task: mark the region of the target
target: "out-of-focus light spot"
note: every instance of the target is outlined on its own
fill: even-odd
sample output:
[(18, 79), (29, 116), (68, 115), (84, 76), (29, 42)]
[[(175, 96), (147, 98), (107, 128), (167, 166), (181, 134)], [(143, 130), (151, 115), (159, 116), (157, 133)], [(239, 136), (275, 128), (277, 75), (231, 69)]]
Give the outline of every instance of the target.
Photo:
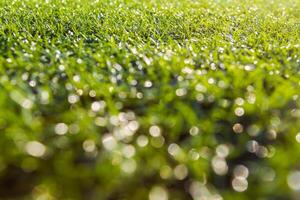
[(235, 102), (238, 106), (242, 106), (244, 103), (244, 99), (240, 97), (239, 96), (236, 100), (235, 98)]
[(97, 119), (96, 117), (94, 121), (95, 125), (102, 127), (103, 127), (107, 125), (107, 119), (103, 117), (97, 117)]
[(116, 116), (111, 116), (109, 119), (109, 121), (112, 125), (117, 126), (119, 125), (119, 118)]
[(192, 196), (194, 200), (199, 199), (205, 196), (206, 195), (202, 193), (210, 194), (209, 193), (209, 191), (208, 190), (204, 190), (203, 192), (204, 187), (203, 184), (197, 181), (196, 181), (192, 182), (192, 183), (189, 188), (189, 192)]
[(260, 128), (256, 125), (252, 125), (248, 127), (247, 130), (248, 134), (253, 137), (257, 136), (259, 134)]
[(130, 121), (128, 124), (129, 129), (132, 131), (137, 131), (139, 127), (139, 123), (136, 121)]
[(135, 154), (135, 147), (132, 145), (127, 145), (123, 147), (122, 152), (123, 154), (126, 158), (130, 158), (134, 156)]
[(70, 91), (71, 90), (74, 88), (72, 84), (70, 83), (66, 83), (65, 86), (66, 89)]
[(194, 136), (198, 135), (199, 131), (199, 128), (195, 126), (193, 126), (189, 131), (190, 135)]
[(227, 174), (228, 170), (228, 166), (226, 160), (223, 158), (216, 156), (214, 156), (211, 162), (212, 164), (213, 169), (215, 173), (219, 175), (223, 175)]
[(156, 186), (152, 188), (149, 194), (149, 200), (167, 200), (169, 199), (167, 190), (165, 188), (158, 186)]
[(234, 177), (239, 178), (244, 178), (246, 179), (248, 177), (249, 173), (249, 171), (247, 167), (243, 165), (238, 165), (234, 168), (233, 175), (234, 173)]
[(235, 115), (240, 117), (244, 115), (245, 112), (243, 108), (241, 107), (237, 107), (234, 112), (235, 112)]
[(247, 100), (249, 104), (254, 104), (256, 100), (256, 98), (255, 94), (251, 93), (247, 96)]
[(298, 133), (297, 134), (295, 137), (296, 140), (299, 144), (300, 142), (300, 132)]
[(221, 99), (220, 102), (219, 102), (221, 107), (225, 108), (229, 107), (230, 103), (230, 101), (226, 99)]
[(232, 186), (235, 191), (239, 192), (243, 192), (247, 190), (248, 186), (248, 182), (245, 178), (237, 177), (233, 179), (232, 182)]
[(193, 73), (193, 69), (192, 69), (188, 67), (184, 67), (181, 71), (184, 73), (189, 74)]
[(194, 160), (198, 160), (200, 158), (200, 154), (198, 153), (196, 149), (191, 149), (188, 154), (191, 159)]
[(135, 86), (139, 83), (138, 82), (137, 80), (133, 80), (129, 83), (133, 86)]
[(151, 85), (153, 85), (151, 81), (147, 80), (146, 82), (145, 80), (144, 87), (149, 88), (153, 86)]
[(173, 156), (174, 156), (178, 155), (181, 149), (180, 148), (176, 143), (173, 143), (169, 145), (168, 148), (168, 153)]
[(136, 95), (136, 96), (138, 99), (142, 99), (144, 95), (142, 94), (144, 93), (138, 92)]
[(98, 102), (93, 102), (91, 105), (91, 107), (92, 111), (96, 112), (100, 110), (101, 108), (100, 103)]
[(273, 157), (274, 156), (276, 152), (276, 148), (274, 146), (270, 145), (266, 148), (267, 150), (267, 155), (265, 155), (269, 158)]
[(219, 157), (224, 158), (228, 156), (229, 154), (229, 147), (227, 145), (223, 144), (219, 145), (218, 145), (216, 149), (216, 153)]
[(206, 159), (208, 159), (211, 155), (211, 149), (208, 147), (205, 146), (201, 148), (199, 152), (200, 157)]
[(163, 179), (167, 179), (171, 177), (172, 175), (172, 170), (169, 166), (165, 165), (166, 166), (162, 166), (160, 169), (160, 177)]
[(199, 92), (203, 92), (203, 93), (207, 92), (207, 88), (201, 84), (199, 82), (195, 87), (195, 89)]
[(118, 114), (118, 118), (120, 122), (126, 122), (127, 124), (128, 120), (126, 114), (127, 113), (121, 112)]
[(178, 90), (177, 88), (175, 92), (176, 94), (176, 95), (180, 97), (181, 96), (183, 96), (187, 94), (187, 90), (184, 88), (178, 88)]
[(277, 132), (273, 129), (272, 129), (268, 131), (267, 134), (268, 139), (273, 140), (277, 138)]
[(6, 60), (9, 64), (10, 62), (11, 64), (12, 60), (11, 58), (7, 58)]
[(49, 102), (49, 98), (50, 96), (48, 91), (42, 91), (41, 94), (41, 103), (44, 104), (48, 104)]
[(276, 176), (276, 175), (275, 171), (271, 168), (267, 168), (263, 174), (262, 176), (262, 180), (265, 181), (270, 182), (274, 181), (274, 180)]
[(215, 79), (213, 78), (209, 78), (208, 81), (209, 84), (214, 84), (215, 83)]
[(92, 103), (91, 106), (92, 111), (96, 112), (101, 110), (105, 108), (106, 106), (106, 102), (104, 101), (96, 101)]
[(64, 71), (65, 70), (65, 66), (63, 65), (59, 65), (58, 68), (60, 71)]
[(137, 142), (138, 146), (143, 147), (148, 146), (146, 145), (150, 142), (149, 141), (147, 137), (148, 136), (142, 135), (141, 135), (137, 138)]
[(204, 101), (204, 97), (205, 98), (203, 94), (201, 93), (199, 94), (197, 94), (196, 97), (197, 101), (201, 102)]
[(72, 94), (71, 93), (68, 97), (68, 101), (70, 104), (74, 104), (79, 101), (79, 99), (78, 95)]
[(92, 140), (85, 140), (83, 143), (82, 148), (83, 146), (84, 151), (88, 152), (92, 152), (96, 150), (96, 146), (94, 141)]
[(92, 97), (96, 97), (96, 91), (92, 90), (90, 91), (89, 92), (89, 96)]
[(209, 95), (207, 98), (208, 102), (212, 103), (213, 101), (214, 103), (215, 97), (214, 95), (213, 95)]
[(27, 81), (29, 77), (29, 73), (26, 72), (22, 74), (22, 79), (23, 81)]
[(45, 154), (46, 150), (46, 146), (41, 143), (37, 141), (31, 141), (27, 143), (25, 147), (26, 152), (30, 155), (36, 157), (41, 157)]
[(300, 191), (300, 171), (293, 171), (289, 173), (287, 179), (288, 186), (292, 189), (298, 191)]
[(122, 171), (128, 174), (132, 174), (136, 169), (137, 165), (135, 160), (131, 159), (128, 159), (126, 160), (121, 163), (121, 167)]
[(145, 62), (148, 66), (152, 63), (152, 58), (149, 58), (145, 56), (143, 58)]
[(121, 163), (124, 159), (122, 156), (121, 152), (117, 151), (116, 151), (112, 153), (112, 156), (111, 161), (112, 165), (116, 166), (120, 166)]
[(71, 124), (69, 127), (69, 132), (72, 134), (77, 134), (80, 130), (80, 128), (78, 124)]
[(224, 53), (224, 48), (220, 47), (219, 46), (218, 52), (220, 53)]
[(113, 150), (117, 145), (117, 142), (115, 138), (110, 134), (107, 134), (103, 136), (102, 141), (103, 144), (105, 149), (109, 150)]
[(54, 130), (57, 135), (63, 135), (67, 133), (68, 131), (68, 126), (64, 123), (58, 123), (57, 125), (56, 123)]
[(193, 198), (195, 200), (223, 200), (223, 198), (218, 194), (209, 190), (205, 184), (201, 182), (195, 181), (190, 185), (189, 190), (189, 192)]
[(256, 151), (256, 155), (259, 157), (263, 158), (267, 157), (269, 152), (267, 148), (261, 145), (257, 148), (259, 149)]
[(29, 99), (25, 99), (21, 102), (21, 106), (26, 109), (31, 109), (33, 105), (33, 102)]
[(218, 83), (218, 85), (220, 88), (224, 88), (224, 90), (227, 86), (227, 84), (222, 80), (221, 79)]
[(244, 69), (247, 71), (253, 71), (255, 69), (255, 65), (251, 64), (247, 64), (249, 65), (245, 65)]
[(256, 153), (258, 151), (259, 145), (257, 141), (253, 140), (249, 141), (248, 141), (246, 145), (248, 151), (252, 153)]
[(164, 137), (160, 136), (159, 137), (155, 137), (151, 138), (151, 145), (156, 148), (160, 148), (163, 147), (165, 141)]
[(73, 81), (75, 82), (79, 82), (80, 80), (80, 76), (79, 75), (75, 75), (74, 77), (73, 75)]
[(182, 164), (178, 165), (174, 168), (174, 175), (176, 179), (181, 180), (185, 179), (186, 178), (188, 174), (188, 170), (186, 166)]
[(79, 96), (82, 96), (83, 94), (83, 90), (81, 89), (77, 89), (76, 92)]
[(35, 80), (31, 80), (30, 82), (29, 80), (29, 84), (31, 87), (35, 87), (37, 83), (36, 82)]
[(242, 124), (238, 123), (237, 123), (233, 125), (233, 131), (236, 133), (242, 133), (244, 129)]
[(150, 135), (154, 137), (159, 137), (161, 135), (161, 131), (159, 127), (155, 125), (153, 126), (151, 126), (149, 130)]

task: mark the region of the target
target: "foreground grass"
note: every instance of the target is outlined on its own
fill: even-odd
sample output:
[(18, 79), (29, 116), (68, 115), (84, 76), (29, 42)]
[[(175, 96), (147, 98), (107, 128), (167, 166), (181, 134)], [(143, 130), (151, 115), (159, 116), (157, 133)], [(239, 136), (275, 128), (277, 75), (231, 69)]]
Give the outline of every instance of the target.
[(300, 97), (300, 44), (300, 1), (201, 1), (192, 0), (166, 1), (83, 1), (18, 1), (0, 1), (0, 198), (16, 199), (149, 199), (153, 200), (186, 199), (298, 199), (297, 192), (300, 188), (299, 154), (300, 146)]

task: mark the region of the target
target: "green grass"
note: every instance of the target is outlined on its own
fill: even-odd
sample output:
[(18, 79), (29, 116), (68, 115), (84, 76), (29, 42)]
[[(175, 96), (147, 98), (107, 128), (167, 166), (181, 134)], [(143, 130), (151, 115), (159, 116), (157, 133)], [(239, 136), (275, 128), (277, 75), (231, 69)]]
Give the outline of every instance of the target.
[(300, 173), (300, 122), (300, 0), (249, 1), (227, 0), (153, 0), (149, 1), (129, 0), (74, 0), (24, 0), (0, 0), (0, 199), (66, 199), (153, 200), (262, 199), (299, 199)]

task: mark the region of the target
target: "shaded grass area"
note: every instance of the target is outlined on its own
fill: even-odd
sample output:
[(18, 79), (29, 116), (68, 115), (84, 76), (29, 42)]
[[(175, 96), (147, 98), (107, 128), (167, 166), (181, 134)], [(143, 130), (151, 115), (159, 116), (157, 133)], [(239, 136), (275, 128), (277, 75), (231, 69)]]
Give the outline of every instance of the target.
[(300, 112), (299, 108), (300, 74), (300, 30), (299, 15), (300, 2), (296, 0), (286, 1), (194, 1), (190, 0), (170, 1), (136, 1), (132, 0), (116, 1), (17, 1), (0, 1), (0, 197), (11, 199), (146, 199), (154, 200), (179, 199), (298, 199), (296, 190), (300, 189), (299, 170)]

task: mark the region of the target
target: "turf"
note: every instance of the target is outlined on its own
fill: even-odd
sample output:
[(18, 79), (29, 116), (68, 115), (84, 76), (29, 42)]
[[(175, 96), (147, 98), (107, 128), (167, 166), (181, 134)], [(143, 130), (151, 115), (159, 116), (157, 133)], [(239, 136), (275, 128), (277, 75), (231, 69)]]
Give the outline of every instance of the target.
[(249, 1), (227, 0), (162, 0), (141, 1), (135, 0), (60, 0), (5, 0), (1, 0), (0, 8), (0, 199), (80, 199), (177, 200), (192, 199), (197, 200), (220, 199), (299, 199), (300, 181), (300, 96), (300, 0)]

